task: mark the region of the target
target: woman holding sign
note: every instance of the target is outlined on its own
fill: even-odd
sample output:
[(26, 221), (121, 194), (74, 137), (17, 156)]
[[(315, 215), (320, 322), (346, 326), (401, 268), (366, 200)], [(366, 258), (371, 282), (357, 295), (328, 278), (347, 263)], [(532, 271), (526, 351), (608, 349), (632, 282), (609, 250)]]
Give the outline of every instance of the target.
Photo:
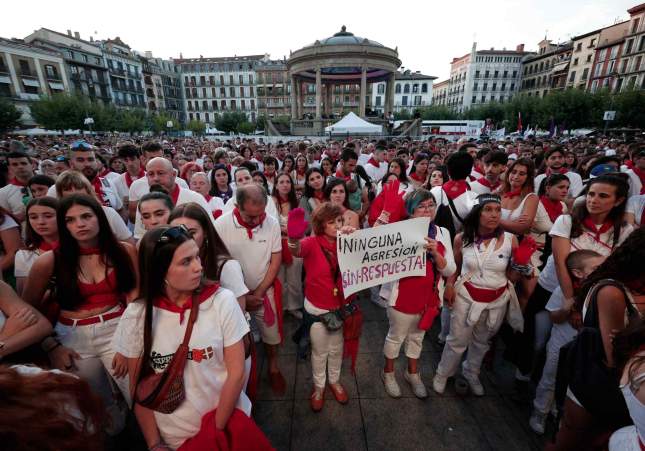
[(464, 352), (468, 349), (467, 357), (462, 366), (462, 373), (474, 396), (484, 396), (484, 390), (479, 380), (479, 372), (483, 358), (489, 347), (489, 340), (499, 330), (509, 306), (508, 316), (513, 328), (522, 329), (521, 313), (513, 285), (523, 273), (531, 275), (533, 270), (529, 263), (532, 254), (536, 249), (534, 240), (527, 236), (518, 247), (518, 240), (513, 234), (503, 231), (501, 224), (502, 212), (500, 196), (492, 194), (483, 194), (477, 197), (477, 204), (464, 220), (464, 231), (456, 236), (454, 242), (455, 261), (458, 269), (454, 275), (448, 278), (443, 298), (451, 309), (450, 320), (450, 331), (433, 382), (433, 389), (440, 394), (444, 392), (447, 379), (455, 374)]
[(342, 226), (342, 210), (340, 206), (324, 202), (313, 211), (312, 218), (313, 236), (303, 238), (308, 226), (303, 209), (299, 208), (290, 211), (287, 224), (288, 246), (293, 256), (302, 258), (306, 276), (305, 281), (304, 319), (297, 336), (309, 335), (311, 342), (311, 359), (314, 387), (310, 400), (311, 408), (316, 412), (320, 411), (324, 404), (323, 395), (328, 374), (328, 385), (338, 403), (344, 404), (348, 402), (347, 392), (340, 383), (340, 376), (343, 354), (352, 356), (352, 365), (355, 364), (362, 317), (353, 295), (346, 299), (343, 292), (336, 243), (338, 230), (342, 233), (352, 233), (355, 229), (349, 226)]
[[(408, 366), (403, 377), (410, 385), (415, 396), (421, 399), (427, 398), (428, 394), (419, 374), (418, 363), (425, 333), (431, 326), (439, 311), (439, 298), (437, 288), (437, 281), (440, 276), (450, 277), (456, 269), (449, 232), (433, 223), (437, 205), (434, 197), (427, 189), (417, 189), (407, 196), (404, 205), (409, 218), (431, 218), (426, 241), (427, 254), (426, 265), (426, 274), (422, 276), (407, 277), (383, 286), (380, 295), (389, 300), (387, 314), (389, 322), (389, 328), (384, 347), (385, 365), (381, 375), (387, 394), (396, 399), (402, 395), (395, 376), (394, 365), (402, 345), (405, 341), (405, 353), (408, 359)], [(387, 218), (381, 218), (380, 224)]]

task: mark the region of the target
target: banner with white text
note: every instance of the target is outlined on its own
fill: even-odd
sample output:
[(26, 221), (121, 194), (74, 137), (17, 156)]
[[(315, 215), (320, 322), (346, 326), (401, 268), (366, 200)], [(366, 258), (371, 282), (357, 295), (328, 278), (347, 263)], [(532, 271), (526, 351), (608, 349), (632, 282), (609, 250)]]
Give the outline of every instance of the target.
[(424, 247), (424, 238), (428, 236), (429, 218), (416, 218), (358, 231), (346, 235), (340, 234), (337, 241), (338, 251), (338, 258), (342, 279), (343, 292), (346, 297), (364, 289), (407, 277), (426, 275), (426, 253)]

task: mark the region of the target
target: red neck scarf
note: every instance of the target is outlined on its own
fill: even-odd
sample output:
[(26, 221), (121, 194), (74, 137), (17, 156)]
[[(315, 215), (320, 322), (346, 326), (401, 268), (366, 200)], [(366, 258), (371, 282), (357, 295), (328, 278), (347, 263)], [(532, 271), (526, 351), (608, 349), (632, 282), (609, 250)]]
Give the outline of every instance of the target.
[(446, 194), (450, 199), (454, 199), (458, 197), (469, 189), (468, 183), (464, 180), (451, 180), (443, 184), (443, 188)]
[(274, 172), (272, 173), (264, 172), (265, 177), (268, 179), (272, 179), (274, 178), (276, 173)]
[(639, 177), (641, 183), (641, 187), (640, 194), (645, 194), (645, 170), (643, 170), (639, 168), (634, 166), (632, 170), (633, 170), (635, 174)]
[(491, 191), (493, 191), (498, 188), (501, 184), (499, 180), (493, 185), (489, 180), (484, 177), (482, 177), (477, 180), (477, 182), (484, 186), (488, 187)]
[(260, 217), (259, 223), (256, 225), (250, 225), (242, 218), (238, 208), (236, 207), (233, 211), (235, 217), (239, 224), (245, 228), (249, 239), (253, 239), (253, 229), (261, 226), (266, 218), (266, 213), (262, 213)]
[(336, 240), (331, 242), (325, 237), (316, 235), (316, 239), (322, 250), (329, 253), (331, 258), (330, 261), (332, 266), (331, 268), (334, 273), (338, 265), (337, 254)]
[(422, 182), (421, 183), (425, 182), (425, 178), (423, 178), (420, 176), (415, 172), (411, 174), (410, 173), (410, 178), (418, 182)]
[[(178, 313), (180, 316), (180, 325), (183, 321), (185, 312), (192, 310), (193, 297), (189, 297), (186, 303), (181, 307), (172, 302), (165, 296), (161, 296), (153, 300), (154, 306), (171, 312)], [(197, 300), (200, 304), (208, 299), (219, 289), (220, 285), (216, 283), (215, 284), (204, 286), (202, 290), (195, 296)]]
[(282, 204), (289, 203), (290, 203), (288, 196), (283, 196), (279, 193), (277, 193), (277, 198), (280, 205)]
[[(38, 249), (42, 252), (44, 252), (57, 249), (59, 245), (59, 241), (56, 241), (49, 243), (45, 241), (42, 241)], [(81, 253), (82, 255), (82, 250)]]
[(520, 189), (512, 191), (507, 192), (503, 194), (503, 197), (512, 199), (516, 197), (519, 197), (522, 193), (522, 188), (520, 188)]
[(109, 168), (105, 168), (97, 175), (100, 177), (104, 177), (108, 175), (111, 172)]
[(372, 157), (371, 156), (367, 163), (372, 165), (373, 166), (377, 168), (380, 168), (380, 163), (377, 161)]
[(614, 227), (614, 223), (607, 218), (604, 223), (599, 227), (594, 224), (590, 217), (586, 217), (583, 221), (582, 224), (587, 230), (591, 232), (592, 235), (597, 242), (601, 242), (600, 236), (608, 231)]
[(211, 195), (207, 194), (205, 195), (203, 196), (208, 204), (213, 197)]
[(563, 207), (562, 202), (558, 201), (554, 201), (549, 198), (545, 195), (540, 197), (540, 201), (544, 207), (552, 223), (555, 223), (556, 219), (561, 215), (563, 211)]
[(180, 191), (180, 188), (178, 184), (175, 184), (175, 185), (172, 192), (171, 191), (170, 195), (173, 205), (177, 206), (177, 203)]
[(322, 202), (323, 200), (324, 202), (324, 192), (322, 191), (314, 191), (314, 195), (313, 197), (318, 200)]
[(134, 180), (127, 170), (125, 173), (125, 181), (128, 188), (132, 185), (133, 181), (142, 177), (145, 175), (145, 171), (141, 166), (140, 169), (135, 179)]
[(560, 169), (555, 170), (551, 168), (547, 168), (545, 172), (545, 174), (547, 177), (555, 173), (562, 174), (564, 175), (565, 174), (568, 172), (568, 168), (564, 167), (558, 168)]
[(109, 205), (108, 204), (105, 200), (103, 192), (103, 184), (102, 179), (98, 176), (96, 176), (92, 182), (91, 182), (94, 188), (96, 194), (100, 203), (105, 206)]
[(79, 247), (79, 254), (82, 255), (100, 255), (100, 249), (97, 247), (91, 247), (87, 248)]
[(335, 177), (345, 180), (346, 182), (351, 181), (351, 174), (348, 176), (344, 175), (344, 174), (341, 169), (338, 169), (335, 175)]
[(304, 176), (306, 174), (306, 170), (304, 169), (296, 169), (296, 174), (299, 176)]
[(15, 178), (13, 178), (9, 180), (9, 183), (16, 186), (25, 187), (27, 186), (27, 184), (22, 182), (19, 180)]

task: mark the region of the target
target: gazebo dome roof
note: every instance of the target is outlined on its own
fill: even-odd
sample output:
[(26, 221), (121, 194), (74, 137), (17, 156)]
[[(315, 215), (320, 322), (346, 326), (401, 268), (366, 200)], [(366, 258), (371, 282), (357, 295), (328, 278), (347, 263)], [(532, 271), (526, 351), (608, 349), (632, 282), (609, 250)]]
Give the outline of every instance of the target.
[(384, 47), (383, 45), (375, 41), (370, 40), (366, 38), (355, 36), (353, 33), (346, 31), (346, 27), (343, 25), (340, 31), (336, 33), (332, 36), (315, 42), (307, 47), (337, 45), (368, 45), (380, 47)]

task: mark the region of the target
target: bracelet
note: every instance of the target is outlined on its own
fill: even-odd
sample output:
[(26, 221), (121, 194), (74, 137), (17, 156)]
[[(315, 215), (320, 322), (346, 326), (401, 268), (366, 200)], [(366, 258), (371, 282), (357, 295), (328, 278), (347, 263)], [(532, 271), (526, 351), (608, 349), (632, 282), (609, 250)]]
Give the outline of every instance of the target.
[(60, 346), (61, 346), (61, 344), (60, 342), (56, 342), (56, 344), (49, 349), (50, 350), (44, 351), (48, 354), (50, 353), (55, 349)]

